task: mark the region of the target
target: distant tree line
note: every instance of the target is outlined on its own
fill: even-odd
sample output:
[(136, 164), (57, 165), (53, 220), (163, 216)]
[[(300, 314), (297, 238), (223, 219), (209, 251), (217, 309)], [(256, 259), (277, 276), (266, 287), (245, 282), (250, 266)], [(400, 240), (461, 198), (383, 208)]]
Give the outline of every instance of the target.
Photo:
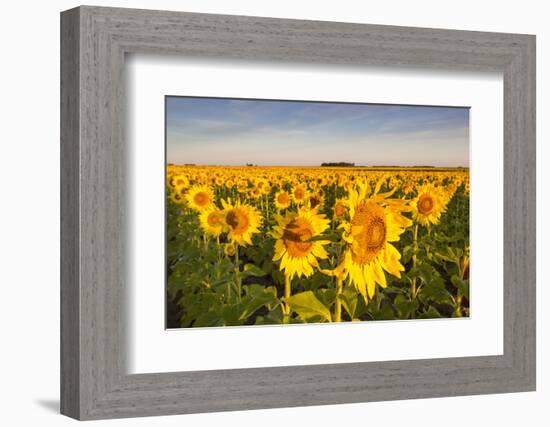
[(323, 167), (355, 167), (355, 163), (343, 162), (325, 162), (320, 165)]

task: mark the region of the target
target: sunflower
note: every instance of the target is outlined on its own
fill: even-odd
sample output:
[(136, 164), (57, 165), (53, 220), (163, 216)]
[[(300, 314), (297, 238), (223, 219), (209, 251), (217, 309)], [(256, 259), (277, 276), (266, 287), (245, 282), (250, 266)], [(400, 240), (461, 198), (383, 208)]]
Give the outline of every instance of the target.
[(203, 210), (200, 214), (199, 218), (201, 226), (205, 233), (212, 236), (217, 237), (222, 233), (224, 225), (224, 211), (212, 208), (211, 209)]
[(295, 203), (299, 205), (303, 204), (306, 199), (308, 194), (306, 185), (301, 184), (299, 184), (293, 187), (292, 196)]
[(417, 197), (411, 201), (413, 217), (417, 222), (424, 226), (428, 226), (431, 224), (436, 224), (440, 221), (441, 215), (445, 211), (448, 200), (446, 196), (440, 189), (435, 187), (431, 184), (425, 184), (419, 188)]
[(232, 242), (231, 242), (223, 245), (225, 255), (231, 257), (235, 256), (236, 250), (236, 245)]
[(407, 181), (402, 187), (402, 190), (405, 195), (406, 195), (413, 192), (414, 190), (414, 185), (411, 181)]
[(173, 175), (168, 181), (170, 186), (175, 188), (178, 187), (182, 188), (186, 188), (189, 186), (189, 182), (188, 178), (184, 175), (180, 174), (176, 175)]
[(348, 209), (346, 202), (344, 199), (336, 199), (333, 210), (333, 214), (334, 218), (342, 218), (347, 213)]
[(196, 211), (200, 212), (208, 209), (212, 207), (214, 202), (214, 194), (210, 187), (203, 185), (195, 185), (189, 189), (186, 198), (189, 207)]
[(280, 210), (288, 208), (290, 204), (291, 200), (291, 198), (287, 191), (282, 190), (275, 194), (275, 197), (274, 202), (276, 207)]
[(310, 208), (314, 209), (322, 207), (322, 206), (324, 202), (324, 198), (321, 192), (322, 191), (317, 191), (317, 192), (310, 194), (308, 199)]
[(314, 271), (314, 267), (318, 267), (317, 259), (325, 259), (329, 256), (323, 246), (331, 242), (324, 240), (309, 240), (320, 235), (329, 227), (329, 220), (324, 215), (320, 214), (313, 210), (305, 209), (301, 209), (297, 212), (291, 212), (284, 216), (276, 216), (277, 224), (272, 230), (271, 235), (276, 239), (275, 246), (275, 254), (272, 261), (280, 261), (280, 268), (290, 280), (296, 275), (299, 277), (304, 276), (308, 277), (312, 275)]
[(445, 187), (441, 190), (444, 197), (445, 206), (446, 205), (447, 205), (451, 199), (452, 199), (455, 194), (458, 187), (457, 183), (451, 182)]
[(252, 187), (254, 188), (249, 189), (248, 194), (248, 198), (251, 199), (255, 200), (260, 198), (262, 195), (262, 194), (261, 190), (257, 187)]
[(269, 194), (271, 190), (271, 187), (268, 181), (264, 178), (257, 178), (255, 182), (255, 186), (261, 194)]
[(180, 190), (177, 188), (170, 192), (170, 198), (172, 201), (173, 202), (177, 204), (183, 204), (185, 199), (184, 196)]
[(253, 234), (258, 233), (262, 223), (262, 218), (256, 209), (252, 206), (246, 204), (242, 204), (238, 201), (234, 204), (222, 200), (224, 218), (224, 228), (228, 230), (228, 239), (242, 246), (253, 244), (251, 238)]
[(358, 190), (351, 190), (348, 202), (350, 220), (343, 223), (340, 227), (344, 229), (343, 239), (346, 243), (346, 248), (340, 268), (343, 268), (345, 277), (349, 277), (351, 283), (366, 300), (373, 297), (377, 283), (383, 287), (387, 286), (385, 271), (399, 278), (404, 268), (400, 262), (401, 254), (391, 243), (399, 240), (400, 236), (411, 223), (409, 219), (402, 215), (403, 211), (409, 210), (404, 200), (396, 199), (388, 199), (395, 190), (385, 193), (378, 193), (380, 182), (373, 195), (367, 198), (367, 187), (363, 185), (359, 186)]
[(237, 183), (237, 189), (239, 193), (245, 193), (248, 187), (248, 181), (245, 179), (240, 179)]

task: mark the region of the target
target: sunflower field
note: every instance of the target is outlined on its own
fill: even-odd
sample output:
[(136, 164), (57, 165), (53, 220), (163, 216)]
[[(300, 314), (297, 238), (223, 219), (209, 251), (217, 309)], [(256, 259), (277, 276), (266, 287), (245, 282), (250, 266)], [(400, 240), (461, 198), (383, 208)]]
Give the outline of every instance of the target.
[(166, 226), (167, 328), (334, 322), (462, 317), (469, 317), (469, 169), (325, 167), (246, 167), (184, 166), (168, 164), (166, 181)]

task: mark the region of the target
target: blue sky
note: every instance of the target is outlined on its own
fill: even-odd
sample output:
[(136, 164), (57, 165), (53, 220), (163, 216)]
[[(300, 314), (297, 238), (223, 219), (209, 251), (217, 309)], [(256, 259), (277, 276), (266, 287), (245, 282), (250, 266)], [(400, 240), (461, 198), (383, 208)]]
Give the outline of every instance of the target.
[(402, 166), (426, 165), (433, 166), (469, 166), (469, 108), (463, 108), (309, 102), (176, 97), (166, 97), (167, 162), (176, 164), (191, 163), (202, 165), (243, 165), (247, 163), (274, 166), (317, 166), (324, 162), (344, 161), (367, 166), (397, 165)]

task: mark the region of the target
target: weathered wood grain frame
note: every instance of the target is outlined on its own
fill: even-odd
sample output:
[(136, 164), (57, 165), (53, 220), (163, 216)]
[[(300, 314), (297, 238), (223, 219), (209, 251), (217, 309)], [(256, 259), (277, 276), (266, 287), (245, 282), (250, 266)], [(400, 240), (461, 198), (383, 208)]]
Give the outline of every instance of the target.
[[(494, 393), (535, 390), (535, 36), (476, 32), (172, 12), (90, 7), (84, 6), (61, 13), (61, 413), (79, 419), (94, 419), (190, 413)], [(490, 70), (504, 73), (504, 352), (503, 356), (475, 357), (170, 373), (127, 375), (125, 368), (125, 287), (127, 274), (125, 209), (126, 177), (124, 54), (149, 52), (197, 57), (252, 59), (324, 64), (412, 66), (454, 70)]]

